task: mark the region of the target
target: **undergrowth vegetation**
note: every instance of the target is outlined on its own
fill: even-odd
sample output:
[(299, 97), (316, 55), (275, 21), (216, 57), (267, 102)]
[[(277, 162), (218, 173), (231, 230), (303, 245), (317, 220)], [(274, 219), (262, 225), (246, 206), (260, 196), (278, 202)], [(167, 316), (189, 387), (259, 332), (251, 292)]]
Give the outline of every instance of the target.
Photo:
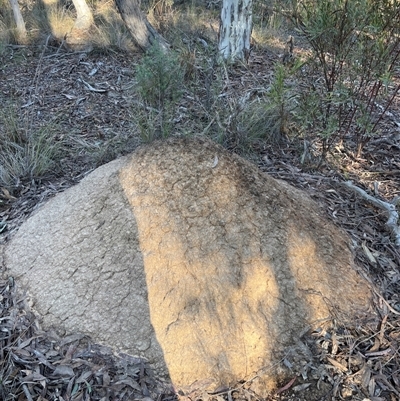
[[(297, 141), (305, 144), (297, 156), (304, 162), (307, 155), (319, 165), (328, 157), (333, 148), (340, 147), (360, 158), (365, 145), (373, 138), (380, 135), (383, 118), (396, 98), (400, 85), (395, 81), (400, 51), (400, 6), (397, 1), (339, 0), (255, 1), (253, 7), (254, 14), (253, 47), (256, 51), (272, 51), (281, 55), (286, 52), (285, 43), (289, 32), (295, 36), (295, 53), (288, 63), (278, 58), (268, 72), (269, 79), (262, 79), (254, 73), (253, 80), (243, 92), (231, 91), (229, 87), (232, 76), (249, 68), (245, 65), (226, 65), (220, 62), (217, 52), (219, 1), (195, 1), (178, 4), (169, 0), (144, 2), (150, 21), (166, 38), (173, 47), (167, 54), (155, 45), (136, 64), (132, 62), (133, 82), (137, 96), (131, 103), (132, 121), (136, 128), (131, 134), (146, 142), (174, 135), (206, 135), (230, 148), (246, 153), (265, 144), (280, 146), (285, 142)], [(22, 10), (32, 43), (49, 43), (49, 34), (55, 39), (57, 52), (73, 25), (75, 14), (72, 4), (65, 2), (43, 2), (24, 0)], [(106, 1), (90, 1), (95, 23), (91, 38), (93, 52), (131, 51), (134, 47), (128, 31), (113, 4)], [(46, 161), (57, 157), (56, 149), (43, 149), (41, 143), (51, 143), (52, 135), (47, 128), (45, 134), (31, 133), (23, 146), (29, 158), (41, 157), (46, 160), (25, 163), (24, 173), (5, 172), (10, 169), (14, 170), (23, 152), (8, 136), (7, 132), (2, 134), (2, 184), (8, 186), (20, 175), (38, 175)], [(16, 40), (10, 8), (6, 0), (0, 0), (0, 50)], [(89, 153), (91, 145), (84, 144)]]
[(11, 191), (27, 181), (44, 177), (49, 174), (56, 172), (59, 160), (62, 156), (63, 152), (63, 143), (57, 139), (58, 130), (55, 122), (50, 123), (36, 130), (32, 130), (28, 122), (23, 124), (18, 118), (15, 109), (11, 106), (0, 110), (0, 186)]
[(140, 98), (140, 107), (141, 109), (137, 115), (137, 121), (141, 138), (147, 142), (159, 138), (165, 138), (169, 136), (173, 133), (173, 120), (176, 113), (177, 104), (183, 93), (183, 80), (185, 73), (184, 66), (180, 64), (178, 55), (172, 51), (168, 54), (164, 53), (160, 46), (154, 44), (143, 58), (136, 68), (136, 73), (137, 87)]
[(308, 123), (301, 128), (304, 130), (315, 129), (322, 141), (322, 155), (324, 158), (333, 144), (350, 138), (356, 146), (356, 155), (361, 156), (363, 148), (372, 137), (379, 134), (379, 123), (394, 99), (400, 87), (393, 79), (397, 68), (400, 51), (400, 4), (396, 1), (344, 0), (326, 0), (316, 1), (303, 0), (294, 2), (290, 13), (291, 21), (312, 49), (312, 56), (307, 58), (305, 68), (300, 72), (316, 77), (316, 81), (310, 80), (298, 91), (301, 120)]

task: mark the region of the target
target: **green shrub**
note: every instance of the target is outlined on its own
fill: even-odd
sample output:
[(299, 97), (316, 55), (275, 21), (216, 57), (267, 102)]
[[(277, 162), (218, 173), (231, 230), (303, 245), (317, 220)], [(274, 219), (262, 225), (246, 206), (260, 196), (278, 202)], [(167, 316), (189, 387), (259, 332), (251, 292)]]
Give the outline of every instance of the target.
[(311, 46), (313, 53), (308, 64), (307, 74), (315, 74), (323, 77), (322, 83), (309, 80), (308, 84), (302, 88), (300, 98), (306, 101), (302, 108), (302, 119), (308, 123), (313, 120), (313, 125), (320, 134), (323, 144), (323, 156), (327, 153), (335, 141), (350, 138), (355, 145), (358, 156), (371, 137), (378, 133), (378, 125), (400, 86), (391, 86), (392, 76), (396, 61), (400, 53), (399, 47), (400, 37), (400, 11), (398, 2), (387, 0), (377, 2), (369, 0), (297, 0), (292, 2), (291, 20)]
[(244, 110), (240, 119), (241, 123), (242, 131), (246, 132), (249, 142), (262, 140), (271, 143), (280, 143), (288, 138), (292, 131), (295, 120), (298, 92), (288, 82), (295, 72), (300, 66), (301, 60), (297, 59), (292, 67), (288, 67), (278, 63), (274, 64), (273, 78), (271, 83), (262, 97), (258, 98), (247, 106)]
[(148, 51), (139, 64), (136, 69), (136, 76), (137, 84), (141, 97), (149, 105), (156, 108), (162, 108), (166, 103), (175, 102), (179, 99), (182, 94), (182, 83), (184, 75), (183, 69), (179, 61), (179, 56), (172, 51), (166, 54), (159, 45), (154, 44)]
[(143, 140), (150, 141), (157, 138), (170, 136), (173, 127), (173, 119), (178, 102), (182, 95), (183, 91), (183, 82), (185, 73), (184, 69), (179, 61), (179, 56), (171, 50), (166, 54), (159, 45), (154, 44), (143, 57), (136, 69), (136, 74), (137, 88), (141, 103), (141, 109), (138, 115), (138, 124), (141, 134)]

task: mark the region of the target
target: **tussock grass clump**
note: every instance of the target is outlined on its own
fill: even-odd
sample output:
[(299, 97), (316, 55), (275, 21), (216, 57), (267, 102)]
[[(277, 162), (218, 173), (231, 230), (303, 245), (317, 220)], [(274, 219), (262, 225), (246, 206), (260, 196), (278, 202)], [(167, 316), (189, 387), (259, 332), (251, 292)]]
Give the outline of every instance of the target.
[(293, 72), (297, 67), (289, 68), (277, 62), (274, 67), (274, 74), (270, 85), (266, 90), (263, 97), (257, 99), (248, 105), (244, 113), (244, 117), (242, 120), (243, 129), (248, 133), (249, 139), (261, 139), (269, 143), (279, 143), (285, 140), (290, 134), (293, 123), (295, 110), (297, 106), (297, 94), (290, 86), (287, 81)]
[(48, 124), (37, 130), (32, 130), (28, 127), (24, 127), (18, 120), (14, 109), (9, 107), (2, 110), (0, 117), (0, 146), (1, 150), (0, 157), (0, 186), (12, 191), (23, 182), (42, 178), (56, 170), (57, 162), (62, 151), (62, 143), (57, 140), (56, 123)]
[(65, 37), (73, 29), (75, 15), (73, 9), (57, 2), (53, 4), (47, 4), (38, 2), (33, 6), (31, 13), (27, 16), (26, 21), (30, 26), (33, 32), (37, 38), (44, 35), (52, 35), (52, 37), (61, 42)]

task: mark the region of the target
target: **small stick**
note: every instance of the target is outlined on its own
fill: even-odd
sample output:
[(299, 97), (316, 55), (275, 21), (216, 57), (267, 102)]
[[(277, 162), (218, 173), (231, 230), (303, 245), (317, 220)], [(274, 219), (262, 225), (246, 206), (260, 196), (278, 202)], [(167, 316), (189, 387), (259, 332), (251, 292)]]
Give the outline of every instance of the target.
[(394, 238), (395, 245), (400, 248), (400, 226), (397, 224), (399, 219), (399, 215), (396, 209), (396, 205), (400, 199), (396, 199), (391, 203), (380, 200), (368, 194), (362, 189), (356, 186), (350, 181), (343, 182), (343, 184), (357, 193), (363, 198), (377, 207), (382, 209), (386, 212), (388, 219), (385, 224), (388, 230)]

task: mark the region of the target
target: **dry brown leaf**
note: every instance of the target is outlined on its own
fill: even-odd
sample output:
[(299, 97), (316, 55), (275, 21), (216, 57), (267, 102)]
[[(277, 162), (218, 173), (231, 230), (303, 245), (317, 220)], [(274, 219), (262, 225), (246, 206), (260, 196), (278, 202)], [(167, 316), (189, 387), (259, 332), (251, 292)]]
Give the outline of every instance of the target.
[(372, 253), (367, 246), (364, 240), (361, 245), (362, 245), (362, 248), (365, 254), (368, 258), (371, 263), (375, 265), (377, 263), (376, 259)]
[(18, 345), (18, 348), (22, 349), (29, 345), (32, 341), (33, 340), (38, 337), (32, 337), (22, 342)]
[(125, 384), (136, 390), (141, 391), (142, 389), (140, 385), (135, 381), (131, 378), (127, 377), (129, 378), (127, 378), (120, 380), (114, 384)]
[(105, 371), (102, 376), (103, 380), (103, 386), (108, 387), (110, 383), (110, 377), (107, 371)]
[(294, 383), (296, 379), (296, 377), (293, 377), (287, 384), (275, 391), (275, 395), (277, 395), (289, 389)]
[(336, 333), (333, 333), (332, 336), (332, 349), (331, 353), (332, 355), (336, 355), (338, 350), (339, 345)]
[(73, 377), (69, 380), (66, 392), (66, 394), (65, 394), (67, 398), (70, 398), (72, 392), (73, 386), (75, 382), (75, 377)]
[(368, 392), (370, 396), (374, 396), (376, 388), (376, 385), (374, 377), (371, 377), (369, 382), (368, 385)]
[(81, 392), (82, 393), (77, 394), (72, 397), (72, 401), (82, 401), (83, 399), (83, 393)]
[(361, 372), (361, 386), (365, 391), (368, 387), (368, 385), (371, 379), (371, 369), (366, 365), (364, 365), (360, 372)]
[(337, 368), (341, 371), (343, 372), (347, 372), (348, 371), (347, 367), (346, 367), (339, 362), (338, 362), (332, 358), (328, 357), (327, 358), (327, 359), (333, 366)]
[(399, 397), (400, 395), (400, 394), (387, 379), (385, 375), (379, 374), (378, 375), (374, 375), (374, 380), (382, 383), (389, 389)]
[(311, 386), (311, 383), (304, 383), (300, 385), (298, 385), (293, 387), (293, 391), (298, 392), (304, 391), (305, 390)]
[(387, 313), (383, 318), (380, 326), (379, 339), (379, 340), (382, 345), (384, 339), (385, 329), (386, 324), (388, 316)]
[(33, 352), (36, 356), (40, 362), (49, 368), (53, 370), (55, 369), (55, 368), (39, 350), (35, 349), (34, 348)]
[(76, 382), (77, 384), (88, 381), (89, 379), (92, 375), (92, 371), (86, 371), (85, 373), (84, 371), (78, 379), (76, 379)]
[(374, 343), (372, 347), (370, 348), (369, 352), (373, 352), (379, 349), (381, 344), (381, 343), (378, 337), (375, 337), (374, 339)]
[(14, 353), (14, 354), (24, 358), (29, 358), (31, 357), (31, 353), (28, 351), (24, 349), (14, 348), (13, 346), (13, 348), (9, 350)]
[(66, 352), (64, 360), (67, 361), (71, 359), (72, 359), (73, 355), (76, 350), (77, 346), (76, 344), (71, 344), (68, 348), (67, 352)]
[(62, 339), (60, 345), (61, 347), (73, 342), (78, 341), (86, 337), (85, 335), (81, 333), (77, 333), (77, 334), (70, 335)]
[(399, 373), (397, 372), (393, 372), (392, 377), (394, 384), (395, 382), (396, 387), (400, 388), (400, 386)]
[(74, 376), (74, 372), (72, 368), (70, 366), (64, 365), (61, 365), (57, 366), (52, 374), (52, 376), (58, 376), (62, 377), (67, 378)]
[(10, 194), (10, 193), (7, 189), (2, 187), (1, 190), (3, 194), (3, 197), (8, 200), (15, 200), (16, 198)]
[(42, 375), (39, 373), (35, 372), (25, 376), (22, 380), (22, 382), (25, 383), (35, 381), (46, 381), (47, 379)]

